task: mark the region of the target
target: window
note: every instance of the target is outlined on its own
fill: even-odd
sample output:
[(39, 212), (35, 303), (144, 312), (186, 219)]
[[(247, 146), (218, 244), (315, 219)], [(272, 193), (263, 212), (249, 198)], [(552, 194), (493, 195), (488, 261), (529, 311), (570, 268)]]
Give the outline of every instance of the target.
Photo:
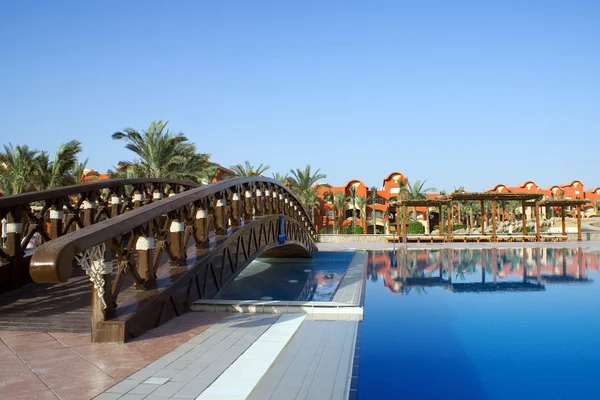
[(325, 215), (328, 217), (332, 217), (333, 215), (333, 211), (329, 210), (325, 212)]

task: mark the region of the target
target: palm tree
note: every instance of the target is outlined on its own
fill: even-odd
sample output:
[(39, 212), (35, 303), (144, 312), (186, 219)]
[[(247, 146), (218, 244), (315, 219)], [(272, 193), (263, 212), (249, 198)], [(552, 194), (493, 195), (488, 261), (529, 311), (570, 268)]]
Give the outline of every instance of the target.
[(370, 189), (371, 196), (370, 197), (370, 202), (372, 206), (372, 216), (373, 234), (376, 234), (376, 223), (377, 219), (376, 214), (376, 210), (375, 206), (377, 203), (377, 187), (373, 185)]
[(257, 167), (253, 166), (249, 161), (245, 161), (244, 165), (240, 164), (230, 167), (235, 172), (237, 176), (243, 177), (256, 176), (260, 176), (266, 171), (270, 168), (270, 166), (261, 164)]
[(68, 185), (77, 183), (74, 175), (74, 171), (78, 165), (77, 155), (83, 150), (80, 141), (73, 140), (60, 145), (52, 161), (50, 161), (47, 152), (42, 152), (39, 157), (40, 167), (40, 175), (36, 180), (36, 189), (41, 190)]
[[(360, 212), (360, 219), (365, 221), (365, 228), (366, 226), (366, 212), (367, 198), (364, 196), (358, 196), (356, 199), (356, 204)], [(361, 228), (363, 224), (361, 222)]]
[(355, 186), (352, 186), (349, 191), (349, 195), (346, 199), (346, 202), (351, 205), (352, 209), (352, 233), (354, 233), (356, 225), (356, 212), (357, 200), (359, 196), (357, 196), (357, 190)]
[(12, 195), (22, 193), (33, 188), (33, 183), (37, 180), (41, 173), (40, 153), (36, 150), (30, 150), (27, 145), (14, 147), (10, 142), (8, 146), (4, 145), (4, 153), (0, 153), (0, 189), (7, 195)]
[[(411, 200), (422, 199), (427, 199), (427, 195), (425, 194), (436, 191), (436, 189), (432, 187), (424, 188), (426, 180), (423, 181), (417, 180), (411, 184), (410, 181), (407, 181), (406, 188), (406, 198)], [(416, 220), (417, 216), (416, 207), (413, 207), (413, 219)]]
[(274, 179), (278, 181), (283, 184), (288, 184), (288, 174), (282, 175), (284, 174), (278, 173), (272, 173), (273, 179)]
[(122, 132), (116, 132), (111, 137), (116, 140), (125, 140), (127, 143), (125, 147), (135, 153), (140, 158), (132, 162), (128, 161), (119, 162), (120, 169), (133, 170), (133, 174), (143, 177), (185, 179), (200, 182), (211, 182), (217, 168), (209, 162), (210, 154), (204, 153), (197, 153), (196, 146), (188, 141), (187, 137), (182, 133), (175, 134), (166, 129), (168, 122), (158, 121), (152, 121), (148, 129), (141, 133), (131, 128), (127, 128)]
[(325, 174), (320, 173), (320, 169), (318, 169), (313, 173), (309, 164), (303, 170), (298, 168), (295, 170), (290, 170), (291, 175), (288, 180), (290, 185), (291, 190), (295, 192), (306, 209), (312, 219), (315, 207), (318, 205), (317, 194), (319, 187), (324, 186), (316, 184), (318, 181), (326, 178)]

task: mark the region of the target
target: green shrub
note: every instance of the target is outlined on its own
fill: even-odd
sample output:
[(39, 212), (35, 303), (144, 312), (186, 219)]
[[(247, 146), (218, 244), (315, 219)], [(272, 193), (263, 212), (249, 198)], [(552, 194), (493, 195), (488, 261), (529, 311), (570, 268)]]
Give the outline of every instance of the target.
[(419, 222), (411, 222), (408, 226), (408, 234), (424, 234), (425, 232), (425, 228), (423, 224)]
[(325, 232), (325, 228), (322, 228), (319, 230), (319, 234), (324, 234)]
[[(463, 224), (456, 224), (452, 225), (452, 231), (460, 230), (461, 229), (466, 229), (466, 226)], [(447, 226), (444, 226), (442, 230), (442, 232), (447, 232)]]
[(363, 234), (364, 232), (362, 226), (355, 226), (354, 231), (352, 231), (352, 226), (350, 225), (344, 225), (341, 230), (341, 233), (344, 234)]

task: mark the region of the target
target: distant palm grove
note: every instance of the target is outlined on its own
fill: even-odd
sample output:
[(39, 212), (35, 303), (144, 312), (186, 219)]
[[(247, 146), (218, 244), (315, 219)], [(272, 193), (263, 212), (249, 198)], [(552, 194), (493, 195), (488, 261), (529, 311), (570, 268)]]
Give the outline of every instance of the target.
[[(112, 134), (112, 139), (125, 142), (125, 148), (133, 152), (133, 160), (120, 160), (115, 167), (107, 171), (109, 178), (166, 178), (193, 181), (202, 184), (211, 183), (215, 178), (220, 166), (210, 161), (210, 154), (198, 152), (196, 146), (182, 133), (174, 133), (167, 129), (168, 122), (159, 121), (151, 121), (148, 129), (140, 131), (132, 128), (126, 128)], [(29, 148), (27, 145), (3, 145), (4, 151), (0, 153), (0, 195), (12, 195), (30, 191), (41, 190), (86, 182), (95, 179), (87, 176), (87, 159), (81, 160), (82, 145), (79, 141), (73, 140), (67, 143), (61, 144), (52, 159), (47, 152)], [(318, 170), (312, 170), (308, 164), (305, 168), (291, 169), (288, 174), (273, 173), (272, 177), (289, 187), (299, 198), (311, 216), (318, 206), (318, 182), (327, 176)], [(261, 164), (254, 166), (248, 160), (229, 169), (221, 168), (227, 172), (222, 177), (263, 176), (271, 167)]]

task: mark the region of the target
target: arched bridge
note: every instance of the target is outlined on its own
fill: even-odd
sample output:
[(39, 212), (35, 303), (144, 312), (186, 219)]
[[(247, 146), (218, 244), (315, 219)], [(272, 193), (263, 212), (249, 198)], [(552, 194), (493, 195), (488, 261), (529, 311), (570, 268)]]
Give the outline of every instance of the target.
[[(86, 272), (92, 282), (91, 325), (93, 342), (126, 341), (187, 311), (192, 301), (201, 298), (212, 298), (257, 256), (278, 257), (310, 257), (316, 246), (317, 233), (307, 213), (296, 196), (286, 187), (274, 180), (260, 177), (230, 179), (201, 187), (176, 181), (154, 180), (129, 180), (98, 182), (87, 185), (74, 186), (54, 190), (54, 198), (47, 191), (0, 198), (0, 217), (6, 215), (11, 225), (8, 251), (0, 255), (8, 262), (13, 276), (20, 277), (19, 261), (23, 262), (27, 238), (38, 232), (46, 242), (35, 250), (29, 263), (29, 273), (34, 282), (45, 283), (66, 282), (79, 264)], [(38, 211), (32, 211), (35, 202), (41, 202)]]

